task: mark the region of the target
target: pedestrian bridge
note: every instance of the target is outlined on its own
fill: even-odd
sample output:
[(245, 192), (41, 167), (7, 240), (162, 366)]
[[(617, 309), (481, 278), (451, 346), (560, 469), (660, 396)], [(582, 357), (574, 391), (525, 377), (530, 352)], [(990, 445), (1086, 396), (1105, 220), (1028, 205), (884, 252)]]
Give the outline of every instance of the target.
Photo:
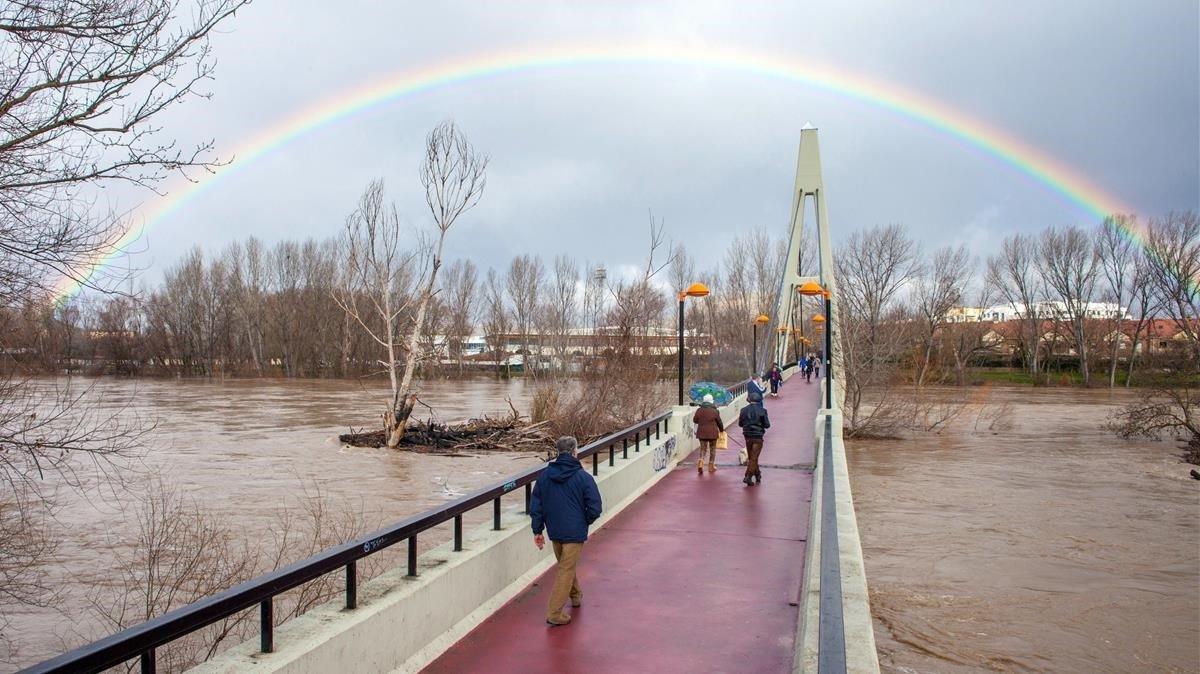
[[(596, 477), (606, 508), (583, 551), (578, 574), (584, 597), (569, 626), (550, 628), (544, 623), (554, 555), (533, 545), (527, 512), (531, 487), (543, 468), (532, 469), (450, 503), (32, 667), (29, 672), (99, 671), (128, 662), (139, 662), (142, 673), (157, 671), (156, 651), (184, 636), (247, 610), (257, 609), (261, 638), (233, 647), (193, 670), (200, 672), (820, 672), (878, 672), (862, 557), (841, 436), (839, 359), (833, 346), (837, 320), (826, 293), (825, 306), (829, 325), (823, 378), (809, 382), (788, 367), (780, 394), (765, 401), (772, 423), (761, 457), (762, 485), (747, 487), (736, 459), (741, 434), (730, 433), (730, 449), (718, 452), (718, 471), (697, 475), (690, 460), (697, 445), (690, 421), (694, 408), (682, 404), (580, 449), (580, 459)], [(792, 245), (772, 323), (784, 329), (795, 320), (796, 289), (812, 281), (835, 294), (815, 129), (802, 131), (793, 210)], [(319, 577), (335, 573), (344, 576), (345, 596), (277, 626), (274, 597)], [(821, 251), (821, 276), (800, 277), (798, 247), (804, 199), (813, 198)], [(407, 563), (362, 584), (357, 581), (357, 562), (393, 546), (407, 547)], [(447, 524), (453, 528), (452, 540), (419, 554), (418, 537)], [(746, 395), (742, 381), (731, 404), (720, 408), (727, 423), (735, 421)], [(490, 522), (465, 529), (464, 516), (492, 506)], [(782, 338), (763, 351), (786, 363), (789, 345)]]

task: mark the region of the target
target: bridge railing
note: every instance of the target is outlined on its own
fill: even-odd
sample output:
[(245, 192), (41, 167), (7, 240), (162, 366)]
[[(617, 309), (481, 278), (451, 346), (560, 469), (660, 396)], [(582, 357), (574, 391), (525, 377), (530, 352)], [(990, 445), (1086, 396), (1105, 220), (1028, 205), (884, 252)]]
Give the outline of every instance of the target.
[[(258, 604), (260, 611), (260, 648), (262, 652), (273, 652), (274, 597), (327, 574), (342, 571), (345, 575), (345, 605), (348, 610), (357, 608), (357, 561), (401, 542), (407, 541), (408, 576), (417, 576), (417, 543), (419, 535), (453, 519), (454, 551), (462, 551), (463, 514), (492, 503), (493, 529), (501, 529), (502, 497), (524, 486), (525, 514), (529, 511), (532, 486), (546, 468), (541, 466), (529, 469), (437, 508), (410, 517), (384, 528), (241, 584), (31, 667), (22, 672), (97, 672), (139, 657), (142, 674), (156, 672), (155, 649)], [(670, 412), (666, 412), (587, 444), (576, 453), (582, 461), (591, 458), (591, 472), (597, 475), (602, 457), (612, 466), (618, 451), (626, 458), (631, 447), (636, 452), (666, 431)]]

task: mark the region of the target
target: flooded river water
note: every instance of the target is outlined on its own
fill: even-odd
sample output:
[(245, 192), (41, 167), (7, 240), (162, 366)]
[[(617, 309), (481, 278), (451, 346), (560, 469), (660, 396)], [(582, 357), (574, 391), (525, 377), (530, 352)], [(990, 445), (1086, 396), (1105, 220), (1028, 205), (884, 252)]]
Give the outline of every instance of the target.
[(848, 442), (848, 457), (882, 669), (886, 672), (1200, 672), (1200, 483), (1191, 479), (1172, 442), (1123, 442), (1101, 427), (1112, 408), (1133, 398), (1128, 392), (989, 388), (970, 391), (986, 415), (970, 409), (944, 432), (909, 439)]
[[(908, 439), (848, 443), (852, 482), (862, 536), (881, 664), (887, 673), (981, 671), (1098, 672), (1200, 671), (1200, 483), (1190, 480), (1171, 443), (1121, 441), (1100, 428), (1111, 408), (1130, 398), (1126, 392), (987, 388), (970, 390), (975, 405), (944, 432)], [(108, 381), (97, 385), (104, 406), (158, 422), (144, 458), (121, 469), (133, 488), (156, 472), (249, 540), (262, 539), (276, 523), (277, 506), (303, 497), (315, 484), (330, 501), (356, 505), (369, 525), (381, 525), (434, 506), (540, 461), (535, 455), (506, 453), (451, 457), (341, 447), (335, 436), (350, 426), (373, 426), (381, 404), (382, 385), (318, 381)], [(106, 631), (87, 617), (85, 588), (112, 580), (114, 559), (134, 546), (127, 496), (106, 494), (93, 473), (86, 491), (62, 490), (56, 528), (62, 536), (49, 582), (66, 590), (57, 608), (14, 611), (4, 632), (19, 652), (0, 672), (35, 662)], [(533, 390), (521, 381), (427, 382), (422, 397), (446, 420), (507, 411), (506, 395), (523, 411)]]
[[(100, 380), (73, 384), (96, 384), (89, 397), (100, 402), (101, 410), (121, 410), (120, 416), (155, 422), (144, 458), (122, 462), (117, 470), (129, 483), (129, 491), (112, 492), (99, 487), (105, 476), (84, 470), (86, 490), (60, 489), (55, 534), (60, 537), (49, 586), (65, 590), (55, 609), (24, 609), (10, 612), (3, 634), (18, 651), (10, 663), (0, 662), (0, 672), (31, 664), (84, 641), (82, 635), (102, 636), (107, 630), (88, 618), (86, 589), (114, 578), (114, 558), (131, 551), (136, 533), (131, 504), (143, 483), (157, 474), (255, 546), (268, 538), (281, 506), (294, 506), (316, 487), (331, 504), (344, 504), (360, 511), (367, 526), (380, 526), (435, 506), (539, 462), (538, 456), (525, 453), (479, 453), (458, 457), (342, 447), (336, 436), (351, 427), (376, 427), (387, 395), (382, 382), (233, 380), (220, 382)], [(533, 389), (522, 381), (471, 380), (423, 383), (421, 399), (437, 411), (440, 420), (454, 421), (484, 414), (509, 415), (507, 397), (524, 413)], [(491, 517), (489, 508), (474, 514), (479, 522)], [(431, 412), (419, 407), (416, 416), (426, 419)]]

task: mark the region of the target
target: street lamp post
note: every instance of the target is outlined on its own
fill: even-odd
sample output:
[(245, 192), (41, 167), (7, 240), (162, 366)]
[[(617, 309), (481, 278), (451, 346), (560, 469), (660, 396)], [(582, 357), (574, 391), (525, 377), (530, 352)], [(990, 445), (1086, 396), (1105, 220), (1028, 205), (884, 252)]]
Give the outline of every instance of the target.
[(771, 319), (765, 314), (760, 313), (753, 322), (753, 331), (754, 335), (753, 339), (752, 360), (752, 376), (758, 373), (757, 362), (757, 334), (758, 326), (767, 324)]
[(685, 301), (687, 297), (703, 297), (708, 295), (710, 291), (704, 284), (696, 282), (692, 284), (678, 295), (679, 308), (678, 329), (678, 405), (684, 405), (684, 337)]
[[(822, 324), (828, 322), (827, 317), (831, 316), (831, 292), (814, 282), (808, 281), (798, 288), (799, 294), (807, 296), (824, 296), (824, 315), (817, 314), (812, 319), (820, 328)], [(825, 362), (826, 382), (826, 409), (832, 409), (832, 358), (831, 354), (832, 346), (831, 338), (832, 332), (831, 326), (825, 328), (825, 340), (822, 358)]]
[[(832, 409), (832, 383), (833, 379), (832, 368), (831, 344), (832, 332), (832, 324), (830, 323), (826, 330), (825, 341), (825, 352), (827, 385), (826, 386), (826, 409)], [(824, 292), (825, 315), (831, 318), (831, 294), (827, 289)]]

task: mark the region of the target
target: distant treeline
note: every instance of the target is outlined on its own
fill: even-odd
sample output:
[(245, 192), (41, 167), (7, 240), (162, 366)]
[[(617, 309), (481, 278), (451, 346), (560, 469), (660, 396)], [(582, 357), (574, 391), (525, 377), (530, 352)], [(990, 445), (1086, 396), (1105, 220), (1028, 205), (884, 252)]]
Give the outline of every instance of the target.
[[(1114, 216), (1092, 230), (1071, 227), (1008, 237), (988, 259), (976, 259), (962, 246), (926, 250), (899, 225), (856, 231), (835, 252), (838, 293), (833, 302), (842, 326), (840, 338), (853, 392), (899, 378), (916, 382), (969, 383), (971, 367), (1002, 364), (1024, 369), (1034, 381), (1051, 376), (1046, 367), (1078, 371), (1085, 383), (1129, 381), (1137, 360), (1168, 368), (1195, 367), (1200, 234), (1195, 213), (1173, 213), (1140, 226), (1127, 216)], [(139, 293), (82, 297), (57, 306), (31, 300), (3, 311), (3, 347), (10, 363), (44, 374), (70, 370), (101, 374), (220, 376), (351, 377), (380, 372), (379, 345), (355, 326), (336, 298), (346, 293), (342, 276), (344, 249), (337, 239), (280, 242), (270, 247), (252, 237), (214, 253), (196, 248), (164, 273), (162, 282)], [(478, 361), (495, 363), (516, 352), (557, 372), (572, 365), (567, 359), (543, 358), (544, 353), (563, 354), (571, 332), (630, 322), (613, 314), (624, 279), (606, 278), (603, 264), (560, 254), (551, 260), (520, 254), (503, 269), (480, 270), (471, 260), (452, 260), (444, 269), (422, 330), (421, 373), (430, 377), (479, 371)], [(645, 291), (653, 295), (636, 321), (648, 334), (670, 334), (676, 329), (677, 291), (698, 280), (710, 286), (710, 296), (687, 301), (687, 333), (697, 348), (689, 360), (690, 376), (733, 380), (750, 372), (755, 315), (773, 312), (787, 242), (756, 228), (737, 235), (718, 260), (698, 259), (681, 244), (658, 256), (662, 268)], [(786, 335), (792, 351), (820, 351), (821, 334), (810, 318), (823, 310), (818, 302), (797, 303), (796, 331)], [(960, 311), (995, 304), (1017, 307), (1008, 322), (966, 321)], [(1085, 310), (1090, 302), (1110, 302), (1129, 310), (1124, 323), (1087, 317)], [(816, 251), (804, 236), (800, 273), (815, 274)], [(1169, 324), (1170, 349), (1144, 343), (1155, 329), (1160, 335)], [(484, 336), (486, 352), (472, 355), (467, 347), (473, 335)], [(1131, 227), (1145, 233), (1144, 248), (1125, 234)], [(658, 350), (665, 376), (673, 373), (672, 362)], [(775, 336), (759, 328), (759, 350)], [(400, 311), (397, 321), (413, 319)]]
[[(164, 272), (162, 282), (139, 292), (84, 295), (56, 305), (33, 299), (2, 310), (3, 346), (9, 364), (37, 373), (83, 372), (93, 374), (203, 376), (355, 377), (381, 371), (380, 346), (358, 327), (337, 299), (348, 292), (342, 274), (345, 249), (339, 239), (283, 241), (270, 246), (253, 237), (213, 253), (196, 248)], [(497, 362), (516, 352), (536, 362), (543, 351), (563, 354), (567, 334), (629, 323), (629, 317), (618, 316), (617, 294), (631, 291), (632, 281), (606, 277), (603, 265), (561, 254), (548, 261), (537, 255), (519, 255), (506, 268), (481, 271), (472, 260), (453, 260), (443, 270), (422, 330), (420, 373), (429, 377), (478, 371), (477, 361)], [(675, 333), (677, 288), (702, 280), (714, 291), (709, 297), (688, 303), (688, 335), (704, 343), (690, 368), (731, 378), (749, 373), (753, 317), (773, 307), (785, 245), (760, 229), (744, 232), (707, 271), (696, 272), (696, 262), (682, 244), (657, 255), (661, 268), (646, 291), (653, 296), (636, 322), (648, 334)], [(468, 347), (472, 335), (485, 337), (486, 352), (472, 356)], [(413, 321), (410, 311), (398, 313), (399, 332), (407, 333)], [(548, 358), (546, 367), (563, 369), (572, 364)], [(413, 289), (403, 286), (398, 290), (402, 303)]]

